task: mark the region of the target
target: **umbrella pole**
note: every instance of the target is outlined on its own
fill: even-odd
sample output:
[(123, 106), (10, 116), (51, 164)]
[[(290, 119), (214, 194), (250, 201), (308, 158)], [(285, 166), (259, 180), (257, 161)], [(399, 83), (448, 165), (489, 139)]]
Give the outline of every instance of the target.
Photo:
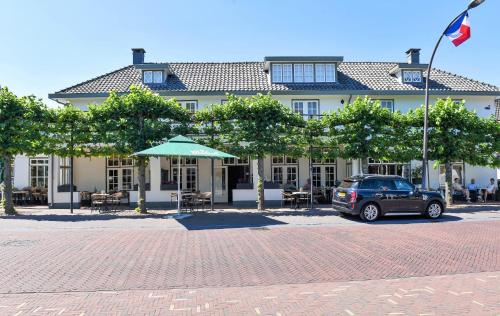
[(213, 213), (214, 209), (214, 189), (215, 185), (214, 172), (214, 160), (212, 157), (211, 162), (211, 210)]
[(178, 158), (178, 162), (177, 169), (178, 167), (177, 174), (177, 181), (178, 187), (177, 194), (178, 205), (177, 209), (179, 216), (181, 212), (181, 185), (180, 187), (181, 179), (180, 160), (181, 159), (179, 155)]

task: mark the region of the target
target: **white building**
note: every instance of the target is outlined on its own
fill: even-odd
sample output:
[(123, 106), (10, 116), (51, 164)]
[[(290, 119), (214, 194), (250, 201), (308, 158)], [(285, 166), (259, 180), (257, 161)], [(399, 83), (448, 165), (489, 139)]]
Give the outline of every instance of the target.
[[(383, 101), (382, 105), (394, 111), (399, 110), (404, 112), (417, 107), (423, 103), (426, 65), (419, 62), (419, 49), (407, 50), (407, 62), (346, 62), (339, 56), (266, 57), (261, 62), (194, 63), (146, 63), (144, 59), (145, 49), (133, 49), (133, 64), (48, 95), (52, 99), (63, 104), (70, 103), (84, 110), (90, 104), (101, 104), (111, 90), (126, 93), (132, 84), (143, 84), (167, 98), (175, 97), (180, 103), (191, 111), (196, 111), (209, 104), (225, 102), (225, 93), (233, 93), (237, 95), (252, 95), (271, 91), (274, 97), (294, 110), (308, 116), (312, 116), (339, 108), (357, 98), (366, 96)], [(81, 191), (106, 191), (129, 190), (132, 202), (137, 201), (137, 171), (131, 158), (75, 158), (74, 171), (74, 181), (76, 188), (73, 199), (79, 204)], [(68, 207), (70, 197), (67, 191), (69, 182), (69, 160), (56, 157), (33, 157), (17, 156), (14, 165), (14, 185), (18, 188), (30, 186), (44, 186), (48, 188), (48, 202), (51, 207)], [(484, 117), (498, 114), (500, 91), (498, 87), (436, 69), (430, 81), (431, 104), (438, 98), (450, 97), (457, 100), (465, 100), (468, 107)], [(256, 204), (256, 161), (242, 159), (216, 162), (216, 202), (231, 203), (237, 206)], [(149, 206), (170, 206), (170, 193), (175, 190), (178, 172), (176, 166), (178, 162), (163, 158), (152, 158), (147, 173), (147, 200)], [(268, 157), (265, 161), (265, 177), (267, 181), (281, 184), (288, 181), (295, 182), (297, 187), (304, 185), (309, 176), (308, 159), (295, 159), (288, 157)], [(337, 180), (359, 172), (359, 161), (337, 160), (313, 164), (313, 184), (318, 187), (331, 187)], [(181, 180), (182, 188), (210, 191), (210, 161), (202, 159), (186, 159), (182, 161)], [(498, 178), (497, 171), (490, 168), (478, 167), (456, 162), (453, 166), (455, 175), (465, 183), (473, 177), (480, 184), (486, 184), (489, 178)], [(369, 161), (369, 173), (410, 174), (419, 162), (413, 162), (407, 165)], [(264, 194), (268, 204), (279, 203), (282, 191), (276, 185), (270, 184)], [(431, 169), (430, 174), (431, 187), (437, 188), (444, 179), (439, 169)]]

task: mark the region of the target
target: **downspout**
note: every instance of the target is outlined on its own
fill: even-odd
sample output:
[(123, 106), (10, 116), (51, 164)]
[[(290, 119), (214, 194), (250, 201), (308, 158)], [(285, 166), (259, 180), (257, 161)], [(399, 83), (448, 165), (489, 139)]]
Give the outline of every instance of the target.
[(50, 207), (53, 208), (54, 206), (54, 155), (50, 155), (51, 160), (50, 158), (51, 163), (50, 168), (51, 166), (51, 179), (50, 184), (51, 198)]

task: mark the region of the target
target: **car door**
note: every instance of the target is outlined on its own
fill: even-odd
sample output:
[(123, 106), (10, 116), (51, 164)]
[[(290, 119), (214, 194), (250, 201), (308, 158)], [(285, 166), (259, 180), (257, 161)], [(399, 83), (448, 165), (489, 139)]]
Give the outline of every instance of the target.
[(420, 193), (416, 191), (414, 185), (410, 184), (407, 180), (403, 179), (394, 179), (395, 187), (396, 185), (398, 204), (398, 210), (402, 212), (421, 212), (422, 197)]
[(382, 213), (393, 212), (397, 212), (399, 208), (398, 193), (395, 184), (392, 179), (377, 179), (377, 185), (378, 189), (375, 195), (380, 204), (382, 208)]

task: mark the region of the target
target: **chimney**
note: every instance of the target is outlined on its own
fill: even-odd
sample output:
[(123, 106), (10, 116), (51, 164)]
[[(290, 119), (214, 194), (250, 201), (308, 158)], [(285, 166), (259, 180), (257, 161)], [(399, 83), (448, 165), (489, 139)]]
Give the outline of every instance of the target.
[(408, 64), (420, 64), (420, 50), (422, 49), (414, 48), (410, 48), (410, 49), (406, 51), (407, 56), (408, 60)]
[(134, 65), (138, 64), (142, 64), (144, 63), (144, 59), (145, 51), (143, 48), (132, 48), (133, 56), (133, 63)]

